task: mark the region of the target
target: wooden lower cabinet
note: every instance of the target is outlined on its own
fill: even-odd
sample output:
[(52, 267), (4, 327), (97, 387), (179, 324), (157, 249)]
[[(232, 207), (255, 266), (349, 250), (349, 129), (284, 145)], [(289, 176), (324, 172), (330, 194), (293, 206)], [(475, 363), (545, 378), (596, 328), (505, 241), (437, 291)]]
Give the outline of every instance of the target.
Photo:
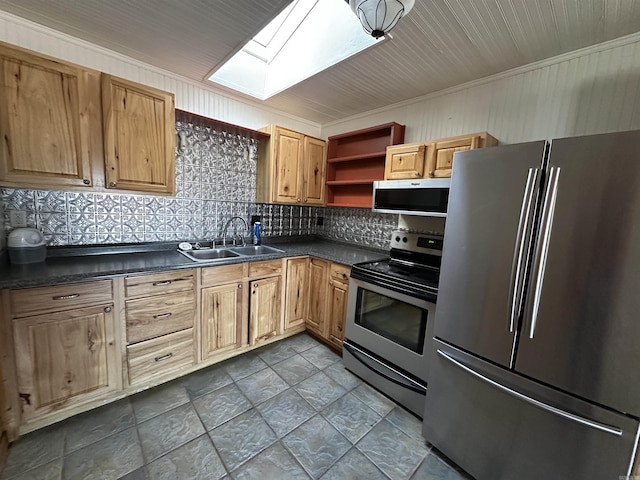
[(306, 323), (306, 327), (323, 337), (327, 336), (326, 310), (327, 290), (330, 262), (323, 260), (312, 258), (310, 262), (309, 273), (309, 297)]
[(13, 324), (19, 395), (22, 401), (23, 419), (27, 421), (32, 418), (50, 413), (83, 400), (89, 400), (121, 388), (121, 366), (115, 341), (116, 329), (113, 305), (109, 304), (49, 314), (14, 319)]
[(309, 292), (308, 285), (309, 257), (297, 258), (287, 260), (286, 265), (286, 272), (285, 299), (284, 308), (285, 312), (284, 321), (284, 328), (285, 332), (291, 329), (304, 325), (306, 317), (306, 313)]
[(206, 360), (221, 353), (238, 348), (246, 343), (246, 339), (242, 339), (243, 321), (245, 317), (246, 283), (239, 281), (232, 283), (201, 289), (201, 353), (201, 360)]
[(346, 316), (346, 312), (348, 293), (348, 284), (334, 280), (330, 280), (329, 285), (329, 292), (328, 299), (329, 303), (328, 310), (329, 335), (328, 340), (341, 349), (344, 337), (344, 324)]
[(251, 280), (250, 285), (250, 318), (249, 322), (250, 328), (250, 345), (256, 345), (266, 341), (280, 334), (281, 306), (281, 275), (258, 280)]
[(189, 369), (194, 363), (193, 328), (185, 330), (131, 345), (127, 347), (129, 382), (132, 385), (144, 384), (157, 379), (168, 379), (178, 377), (181, 370)]
[(341, 350), (344, 336), (344, 326), (348, 294), (348, 280), (350, 272), (350, 268), (341, 264), (333, 263), (323, 260), (312, 258), (310, 263), (309, 282), (309, 299), (306, 324), (308, 329)]

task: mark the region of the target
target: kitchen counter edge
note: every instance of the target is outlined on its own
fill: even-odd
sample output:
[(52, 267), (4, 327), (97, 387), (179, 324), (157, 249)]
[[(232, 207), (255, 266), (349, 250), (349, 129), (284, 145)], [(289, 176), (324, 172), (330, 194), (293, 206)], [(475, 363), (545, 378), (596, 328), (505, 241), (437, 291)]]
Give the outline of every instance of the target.
[(49, 257), (45, 262), (22, 265), (10, 264), (6, 259), (0, 266), (0, 289), (16, 289), (103, 279), (134, 274), (141, 274), (175, 270), (213, 267), (241, 263), (262, 261), (307, 255), (351, 266), (357, 263), (380, 260), (388, 257), (386, 252), (363, 246), (354, 246), (327, 240), (319, 240), (290, 243), (269, 243), (285, 253), (226, 259), (222, 261), (210, 262), (193, 262), (175, 249), (138, 252), (116, 253)]

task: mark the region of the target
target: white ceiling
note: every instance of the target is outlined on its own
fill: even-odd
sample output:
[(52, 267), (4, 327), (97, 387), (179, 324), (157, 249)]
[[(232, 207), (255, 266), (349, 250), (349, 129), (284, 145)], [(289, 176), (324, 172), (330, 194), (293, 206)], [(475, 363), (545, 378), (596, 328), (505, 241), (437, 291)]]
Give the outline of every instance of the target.
[[(393, 39), (376, 46), (265, 101), (265, 105), (322, 124), (416, 97), (556, 55), (640, 31), (640, 0), (416, 0), (414, 8), (392, 31)], [(288, 0), (0, 0), (0, 9), (203, 83), (213, 68), (230, 57), (288, 4)]]

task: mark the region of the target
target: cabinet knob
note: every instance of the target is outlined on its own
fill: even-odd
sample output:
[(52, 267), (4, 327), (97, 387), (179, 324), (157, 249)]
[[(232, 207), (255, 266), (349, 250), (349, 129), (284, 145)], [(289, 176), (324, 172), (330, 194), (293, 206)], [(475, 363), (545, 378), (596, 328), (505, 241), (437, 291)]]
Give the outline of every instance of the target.
[(254, 285), (254, 288), (258, 288), (259, 284), (258, 286), (258, 283), (254, 283), (253, 287)]
[(242, 286), (242, 284), (238, 284), (238, 288), (240, 289), (244, 288)]
[(435, 172), (434, 171), (430, 171), (429, 173), (429, 177), (433, 178), (435, 176)]
[(114, 188), (117, 186), (116, 182), (112, 182), (114, 181), (110, 182), (109, 183), (109, 187)]
[(297, 202), (300, 202), (302, 200), (299, 198), (297, 198)]
[(112, 307), (108, 306), (110, 307), (105, 307), (104, 310), (105, 313), (110, 313), (112, 311)]
[(91, 183), (92, 182), (88, 179), (84, 179), (83, 182), (86, 185), (90, 185)]
[(335, 282), (331, 281), (330, 280), (329, 285), (333, 286), (335, 284), (333, 283)]

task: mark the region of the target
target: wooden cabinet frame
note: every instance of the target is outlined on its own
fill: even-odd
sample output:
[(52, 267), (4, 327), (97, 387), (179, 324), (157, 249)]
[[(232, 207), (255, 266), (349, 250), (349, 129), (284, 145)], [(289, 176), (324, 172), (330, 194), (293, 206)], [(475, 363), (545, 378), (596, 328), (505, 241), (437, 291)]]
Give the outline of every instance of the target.
[(307, 205), (325, 205), (326, 141), (274, 125), (270, 125), (261, 130), (270, 133), (270, 140), (262, 144), (258, 163), (256, 196), (258, 202)]
[(100, 76), (98, 72), (2, 43), (0, 45), (0, 184), (24, 188), (71, 188), (86, 189), (99, 184), (102, 177), (100, 168), (103, 163), (100, 94)]
[(112, 189), (138, 191), (160, 194), (175, 195), (175, 110), (173, 94), (102, 73), (102, 107), (103, 111), (106, 187)]

